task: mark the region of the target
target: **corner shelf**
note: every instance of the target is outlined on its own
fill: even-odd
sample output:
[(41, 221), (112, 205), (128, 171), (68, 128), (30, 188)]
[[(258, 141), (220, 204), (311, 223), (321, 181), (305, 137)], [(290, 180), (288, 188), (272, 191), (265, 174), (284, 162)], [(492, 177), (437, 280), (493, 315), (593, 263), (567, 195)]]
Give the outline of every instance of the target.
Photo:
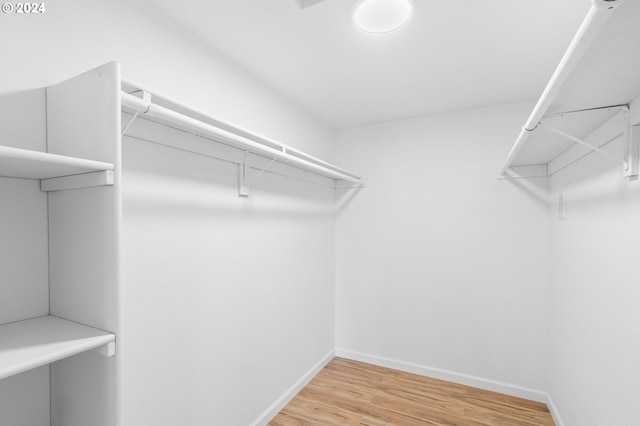
[[(636, 25), (640, 17), (640, 2), (621, 0), (592, 0), (592, 6), (520, 133), (499, 172), (499, 177), (509, 178), (550, 176), (593, 152), (597, 152), (621, 163), (624, 176), (631, 178), (638, 176), (639, 169), (640, 81), (637, 74), (640, 69), (640, 26)], [(625, 154), (613, 153), (606, 145), (621, 138), (624, 145)]]
[[(115, 335), (104, 331), (52, 316), (44, 316), (7, 324), (0, 326), (0, 379), (30, 370), (87, 351), (99, 348), (109, 344), (113, 345), (115, 341)], [(113, 347), (110, 347), (108, 355), (113, 355)]]
[(33, 179), (45, 179), (56, 178), (89, 173), (114, 170), (114, 165), (109, 163), (36, 151), (29, 150), (5, 146), (0, 146), (0, 176)]

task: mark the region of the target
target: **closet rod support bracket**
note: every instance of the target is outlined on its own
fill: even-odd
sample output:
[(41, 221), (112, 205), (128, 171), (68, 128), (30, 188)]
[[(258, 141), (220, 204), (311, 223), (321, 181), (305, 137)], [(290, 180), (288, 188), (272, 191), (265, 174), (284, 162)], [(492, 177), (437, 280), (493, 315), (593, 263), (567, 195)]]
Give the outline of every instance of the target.
[(624, 110), (625, 125), (624, 134), (625, 147), (624, 152), (625, 163), (624, 176), (631, 180), (637, 180), (640, 172), (640, 125), (633, 125), (631, 118), (631, 107), (625, 107)]
[[(145, 114), (149, 113), (150, 106), (144, 111), (137, 110), (127, 124), (121, 131), (121, 136), (125, 136), (130, 127), (135, 121), (141, 112)], [(141, 90), (133, 93), (139, 93), (142, 101), (147, 104), (151, 106), (151, 94), (147, 92)]]
[(247, 161), (248, 154), (245, 150), (243, 163), (238, 164), (238, 196), (244, 198), (248, 198), (250, 194), (249, 185), (249, 173), (250, 169), (249, 165)]

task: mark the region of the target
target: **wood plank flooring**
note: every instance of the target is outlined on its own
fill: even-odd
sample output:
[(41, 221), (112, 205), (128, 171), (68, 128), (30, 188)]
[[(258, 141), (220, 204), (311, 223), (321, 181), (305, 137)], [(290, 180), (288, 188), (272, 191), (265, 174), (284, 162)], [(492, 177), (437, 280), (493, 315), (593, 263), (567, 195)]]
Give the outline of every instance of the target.
[(271, 422), (269, 426), (305, 426), (309, 425), (344, 426), (415, 426), (419, 425), (476, 426), (553, 426), (554, 422), (545, 404), (452, 383), (335, 357)]

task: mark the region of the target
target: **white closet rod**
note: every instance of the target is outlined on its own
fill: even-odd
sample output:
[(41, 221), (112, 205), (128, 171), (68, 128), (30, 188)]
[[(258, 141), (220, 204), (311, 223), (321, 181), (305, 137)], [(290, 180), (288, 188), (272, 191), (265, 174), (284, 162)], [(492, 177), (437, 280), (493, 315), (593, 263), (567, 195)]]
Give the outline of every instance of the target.
[[(164, 107), (144, 100), (138, 97), (122, 92), (121, 97), (122, 106), (138, 112), (140, 116), (144, 116), (154, 121), (174, 124), (196, 135), (208, 136), (217, 141), (229, 144), (246, 151), (262, 155), (269, 158), (274, 158), (278, 161), (311, 171), (317, 174), (334, 179), (346, 181), (360, 185), (364, 184), (363, 177), (356, 175), (295, 149), (271, 140), (266, 141), (270, 146), (247, 138)], [(248, 133), (241, 130), (240, 133)]]
[(520, 133), (498, 174), (505, 175), (512, 163), (526, 143), (529, 137), (554, 101), (569, 76), (581, 59), (587, 49), (593, 41), (610, 16), (612, 9), (626, 0), (593, 0), (591, 8), (555, 71)]
[(285, 145), (279, 142), (265, 136), (217, 118), (197, 110), (183, 103), (159, 94), (134, 82), (128, 81), (123, 79), (122, 83), (131, 88), (136, 88), (140, 91), (149, 94), (154, 99), (161, 99), (164, 104), (170, 109), (181, 112), (192, 118), (201, 117), (200, 120), (217, 128), (228, 131), (234, 134), (270, 147), (281, 150), (285, 148), (287, 153), (292, 153), (297, 156), (310, 161), (316, 164), (325, 166), (330, 169), (353, 177), (362, 179), (363, 178), (346, 170), (296, 149)]

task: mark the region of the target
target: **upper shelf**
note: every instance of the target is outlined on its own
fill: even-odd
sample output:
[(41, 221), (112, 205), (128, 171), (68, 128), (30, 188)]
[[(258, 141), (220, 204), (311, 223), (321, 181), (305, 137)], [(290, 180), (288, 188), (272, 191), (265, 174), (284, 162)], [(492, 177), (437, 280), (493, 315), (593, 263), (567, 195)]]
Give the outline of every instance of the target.
[(104, 331), (52, 316), (44, 316), (0, 326), (0, 379), (20, 373), (90, 350), (115, 342), (115, 335)]
[[(235, 148), (241, 151), (255, 154), (271, 161), (267, 166), (274, 162), (292, 166), (335, 181), (344, 181), (359, 187), (365, 185), (365, 179), (361, 176), (346, 170), (265, 136), (194, 109), (182, 103), (150, 91), (137, 84), (123, 81), (121, 97), (122, 110), (134, 115), (134, 120), (137, 116), (162, 124)], [(192, 148), (188, 151), (204, 154)], [(129, 130), (127, 124), (125, 131)], [(247, 165), (245, 156), (244, 164)]]
[(60, 155), (5, 146), (0, 146), (0, 176), (35, 179), (44, 179), (75, 175), (99, 171), (107, 171), (114, 170), (114, 164)]
[[(598, 150), (612, 140), (624, 135), (629, 139), (628, 126), (638, 124), (639, 111), (629, 111), (628, 107), (637, 108), (634, 101), (640, 97), (640, 24), (640, 2), (632, 0), (593, 0), (592, 6), (585, 19), (527, 121), (499, 173), (505, 175), (517, 176), (513, 169), (519, 166), (544, 165), (540, 175), (548, 176), (590, 152)], [(603, 141), (592, 140), (588, 145), (579, 146), (596, 128), (615, 117), (616, 125), (610, 125), (609, 135), (602, 134)], [(626, 176), (637, 174), (637, 164), (629, 164), (631, 159), (620, 157)], [(574, 146), (576, 153), (567, 155)], [(564, 157), (574, 157), (570, 161)]]

